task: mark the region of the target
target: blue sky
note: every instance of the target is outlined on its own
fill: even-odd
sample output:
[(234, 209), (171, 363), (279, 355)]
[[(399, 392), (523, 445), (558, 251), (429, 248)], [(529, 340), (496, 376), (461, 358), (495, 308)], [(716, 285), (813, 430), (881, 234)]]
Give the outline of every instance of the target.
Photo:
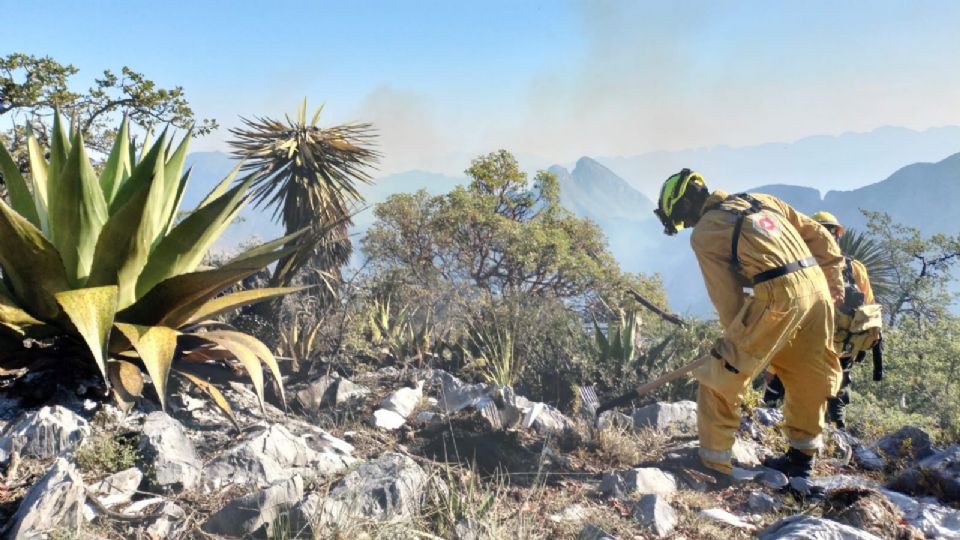
[(960, 123), (960, 2), (732, 2), (395, 1), (339, 2), (249, 1), (83, 2), (0, 0), (4, 21), (0, 35), (0, 54), (18, 51), (53, 57), (81, 68), (77, 82), (92, 79), (101, 69), (129, 66), (165, 85), (182, 85), (199, 116), (218, 118), (224, 129), (194, 144), (195, 149), (221, 149), (238, 115), (276, 115), (293, 111), (304, 95), (315, 104), (326, 102), (327, 121), (371, 120), (381, 128), (385, 172), (414, 168), (458, 172), (469, 157), (501, 146), (544, 163), (572, 161), (581, 155), (620, 155), (723, 144), (737, 146), (896, 125), (919, 129)]

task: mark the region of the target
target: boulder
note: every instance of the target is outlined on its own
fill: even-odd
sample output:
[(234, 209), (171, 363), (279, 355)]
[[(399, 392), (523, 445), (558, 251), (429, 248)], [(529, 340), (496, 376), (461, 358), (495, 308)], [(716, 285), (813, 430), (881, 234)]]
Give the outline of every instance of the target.
[(829, 491), (852, 488), (871, 489), (877, 490), (881, 493), (892, 503), (899, 508), (905, 522), (917, 528), (928, 538), (960, 540), (960, 510), (952, 509), (939, 504), (935, 498), (929, 497), (917, 499), (896, 491), (886, 490), (875, 482), (859, 477), (847, 475), (837, 475), (817, 479), (816, 483)]
[(756, 526), (743, 520), (742, 518), (720, 508), (712, 508), (708, 509), (705, 509), (700, 512), (700, 515), (711, 520), (736, 528), (751, 531), (756, 529)]
[(895, 538), (899, 540), (921, 540), (925, 537), (919, 531), (908, 525), (902, 523), (901, 511), (876, 489), (856, 488), (842, 488), (828, 492), (823, 502), (823, 517), (841, 523), (872, 533), (883, 538)]
[(87, 491), (89, 496), (95, 497), (104, 507), (112, 508), (118, 505), (127, 503), (131, 501), (143, 479), (143, 474), (136, 466), (114, 474), (89, 487)]
[(768, 487), (774, 489), (780, 489), (786, 487), (789, 483), (789, 479), (781, 472), (773, 469), (765, 468), (757, 478), (759, 482)]
[(599, 488), (602, 494), (611, 497), (620, 498), (630, 494), (646, 494), (665, 495), (677, 491), (677, 484), (674, 476), (656, 468), (648, 467), (630, 469), (618, 473), (610, 472), (604, 474)]
[(157, 487), (167, 490), (188, 490), (196, 486), (200, 479), (202, 464), (191, 441), (187, 437), (180, 423), (163, 412), (157, 411), (146, 416), (141, 432), (139, 448), (144, 459), (153, 466), (155, 472), (154, 481)]
[(617, 411), (605, 411), (599, 415), (597, 422), (597, 426), (600, 430), (611, 428), (625, 429), (634, 427), (634, 421), (632, 417)]
[(937, 496), (947, 501), (960, 501), (960, 445), (954, 445), (944, 451), (932, 454), (918, 461), (915, 466), (902, 472), (888, 484), (888, 488), (906, 493), (917, 495), (932, 495)]
[(782, 505), (778, 501), (768, 494), (760, 491), (753, 491), (748, 497), (747, 504), (749, 509), (754, 512), (763, 514), (774, 512), (780, 509)]
[(587, 524), (580, 532), (577, 537), (577, 540), (617, 540), (617, 538), (593, 524)]
[(365, 462), (337, 482), (324, 498), (312, 495), (302, 502), (292, 513), (294, 526), (306, 528), (318, 527), (322, 530), (335, 529), (357, 520), (382, 520), (407, 518), (419, 512), (429, 477), (414, 460), (407, 456), (397, 453), (385, 453), (378, 458)]
[(827, 519), (824, 519), (806, 515), (795, 515), (780, 520), (760, 532), (758, 538), (762, 540), (882, 540), (873, 534)]
[(588, 515), (587, 509), (582, 504), (575, 504), (565, 508), (561, 511), (551, 515), (547, 518), (553, 522), (557, 523), (570, 522), (581, 522), (587, 519)]
[(182, 529), (185, 524), (186, 512), (179, 506), (172, 502), (166, 501), (160, 509), (161, 516), (156, 519), (148, 526), (146, 532), (149, 539), (164, 539), (184, 536)]
[(288, 480), (297, 475), (328, 477), (342, 471), (356, 460), (341, 450), (352, 447), (341, 440), (338, 445), (331, 443), (331, 450), (322, 452), (313, 449), (303, 437), (293, 435), (284, 425), (272, 424), (248, 437), (225, 451), (203, 469), (205, 487), (213, 491), (230, 484), (248, 485), (257, 488), (262, 488), (281, 480)]
[(660, 495), (648, 494), (642, 496), (637, 504), (634, 506), (633, 513), (634, 518), (638, 521), (641, 526), (649, 530), (659, 538), (667, 538), (679, 522), (676, 513), (670, 505)]
[(440, 391), (438, 399), (439, 405), (446, 413), (451, 414), (474, 405), (478, 399), (488, 396), (494, 388), (492, 385), (482, 383), (474, 384), (467, 384), (449, 373), (440, 371), (434, 374), (440, 381)]
[(912, 426), (904, 426), (892, 434), (886, 435), (878, 440), (875, 446), (884, 455), (892, 459), (909, 459), (914, 461), (922, 459), (935, 453), (929, 434), (919, 428)]
[(735, 441), (731, 451), (734, 462), (746, 467), (755, 467), (761, 465), (760, 452), (760, 448), (758, 444), (750, 440), (743, 439), (738, 437)]
[(635, 429), (650, 427), (660, 430), (692, 435), (697, 433), (697, 406), (695, 402), (689, 401), (682, 401), (673, 403), (658, 402), (635, 410), (633, 416)]
[(358, 385), (345, 378), (341, 378), (337, 384), (334, 399), (335, 404), (339, 405), (363, 398), (370, 393), (370, 389), (364, 386)]
[(59, 457), (75, 450), (90, 433), (90, 428), (87, 421), (69, 409), (56, 405), (25, 412), (17, 419), (8, 425), (0, 435), (0, 463), (7, 461), (13, 451), (17, 451), (23, 456), (39, 458)]
[(405, 418), (396, 412), (384, 409), (379, 409), (374, 412), (374, 418), (373, 425), (378, 428), (390, 431), (398, 429), (403, 426), (406, 422)]
[(758, 407), (753, 410), (753, 415), (757, 422), (765, 426), (772, 427), (783, 423), (784, 419), (782, 411), (776, 408), (768, 408)]
[(395, 391), (382, 400), (380, 404), (380, 409), (394, 412), (405, 419), (410, 416), (417, 407), (423, 395), (423, 381), (418, 381), (414, 387), (404, 387)]
[(854, 463), (862, 469), (875, 471), (883, 468), (885, 463), (883, 457), (878, 454), (875, 449), (870, 446), (860, 444), (853, 447), (853, 455)]
[(45, 537), (45, 533), (61, 528), (76, 530), (80, 527), (85, 494), (83, 481), (75, 467), (63, 458), (58, 458), (48, 472), (28, 491), (8, 525), (5, 538), (12, 540), (31, 540)]
[(296, 475), (289, 479), (279, 481), (262, 490), (232, 500), (206, 520), (203, 526), (204, 531), (212, 534), (243, 537), (273, 538), (275, 534), (274, 527), (279, 518), (288, 515), (293, 507), (303, 499), (303, 479)]
[(315, 414), (325, 405), (335, 401), (336, 389), (339, 377), (335, 375), (324, 375), (308, 382), (306, 387), (296, 392), (294, 396), (296, 401), (306, 412)]

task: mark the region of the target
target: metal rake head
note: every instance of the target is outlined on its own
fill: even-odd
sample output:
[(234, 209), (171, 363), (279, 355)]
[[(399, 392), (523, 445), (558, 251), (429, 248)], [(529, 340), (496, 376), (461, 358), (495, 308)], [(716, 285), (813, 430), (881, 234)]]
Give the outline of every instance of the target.
[(596, 393), (594, 384), (590, 386), (579, 386), (578, 391), (581, 407), (581, 414), (593, 420), (600, 405), (599, 399)]

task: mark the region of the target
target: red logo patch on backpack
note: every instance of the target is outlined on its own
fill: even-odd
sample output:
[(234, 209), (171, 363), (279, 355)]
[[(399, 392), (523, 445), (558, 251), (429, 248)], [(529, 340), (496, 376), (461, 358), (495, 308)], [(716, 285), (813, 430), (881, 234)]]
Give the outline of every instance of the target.
[(777, 236), (781, 233), (779, 224), (776, 218), (762, 212), (753, 215), (749, 217), (756, 231), (766, 236), (771, 237)]

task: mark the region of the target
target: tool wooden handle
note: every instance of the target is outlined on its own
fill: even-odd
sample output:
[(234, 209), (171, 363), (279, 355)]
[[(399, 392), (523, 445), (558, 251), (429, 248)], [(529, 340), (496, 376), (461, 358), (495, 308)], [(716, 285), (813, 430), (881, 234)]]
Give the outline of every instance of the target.
[(677, 379), (697, 368), (709, 360), (716, 360), (712, 355), (706, 355), (684, 366), (666, 374), (655, 380), (637, 387), (634, 391), (637, 397), (641, 396), (667, 383)]

